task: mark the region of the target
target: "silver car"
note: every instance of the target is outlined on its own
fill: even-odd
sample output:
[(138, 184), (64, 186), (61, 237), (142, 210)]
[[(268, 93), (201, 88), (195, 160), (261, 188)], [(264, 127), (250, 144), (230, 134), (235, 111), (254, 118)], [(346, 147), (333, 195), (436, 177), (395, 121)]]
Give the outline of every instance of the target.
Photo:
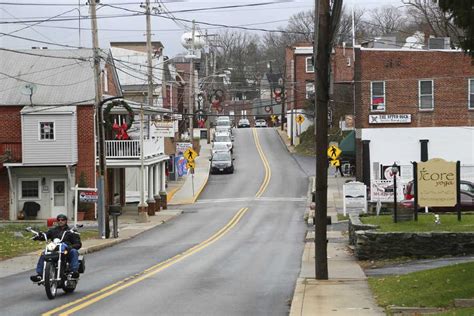
[(232, 152), (233, 152), (233, 146), (231, 137), (228, 135), (217, 134), (214, 136), (213, 145), (214, 146), (220, 143), (225, 144), (226, 147)]

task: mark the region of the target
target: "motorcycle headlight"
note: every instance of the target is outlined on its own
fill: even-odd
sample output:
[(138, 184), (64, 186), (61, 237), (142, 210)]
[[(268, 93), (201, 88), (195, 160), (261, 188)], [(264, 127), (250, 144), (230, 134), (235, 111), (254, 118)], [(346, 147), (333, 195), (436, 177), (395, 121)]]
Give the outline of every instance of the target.
[(57, 246), (55, 243), (52, 242), (48, 244), (46, 248), (47, 248), (48, 252), (49, 250), (50, 252), (55, 250)]

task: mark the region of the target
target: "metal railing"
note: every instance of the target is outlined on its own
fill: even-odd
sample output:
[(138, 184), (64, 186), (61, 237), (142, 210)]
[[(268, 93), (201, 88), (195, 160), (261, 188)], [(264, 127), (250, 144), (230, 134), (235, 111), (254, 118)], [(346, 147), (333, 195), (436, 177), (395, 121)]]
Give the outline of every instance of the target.
[[(140, 140), (105, 140), (105, 146), (106, 158), (111, 159), (140, 159)], [(158, 155), (164, 153), (163, 142), (152, 139), (145, 139), (143, 145), (143, 150), (144, 158), (146, 158)]]

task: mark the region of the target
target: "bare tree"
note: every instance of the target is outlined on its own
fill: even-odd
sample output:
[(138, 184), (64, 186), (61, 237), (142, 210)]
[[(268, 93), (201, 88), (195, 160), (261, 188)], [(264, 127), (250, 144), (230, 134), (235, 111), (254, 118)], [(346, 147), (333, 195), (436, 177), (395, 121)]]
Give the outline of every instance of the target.
[[(340, 45), (344, 42), (352, 44), (352, 12), (343, 7), (343, 13), (340, 20), (338, 27), (336, 38), (334, 40), (335, 45)], [(354, 9), (354, 24), (355, 28), (356, 38), (362, 38), (367, 36), (367, 30), (366, 25), (362, 23), (362, 18), (364, 14), (364, 11), (360, 9)]]
[(377, 8), (371, 11), (370, 16), (370, 24), (372, 27), (372, 32), (376, 35), (384, 35), (389, 34), (403, 30), (408, 22), (408, 19), (402, 9), (392, 6), (386, 6), (382, 8)]
[(452, 47), (456, 46), (459, 42), (459, 38), (462, 36), (462, 32), (458, 27), (454, 25), (452, 17), (450, 13), (446, 13), (441, 10), (438, 5), (432, 2), (432, 0), (403, 0), (403, 3), (409, 7), (408, 14), (412, 16), (419, 28), (426, 32), (427, 32), (436, 37), (450, 37), (452, 41)]

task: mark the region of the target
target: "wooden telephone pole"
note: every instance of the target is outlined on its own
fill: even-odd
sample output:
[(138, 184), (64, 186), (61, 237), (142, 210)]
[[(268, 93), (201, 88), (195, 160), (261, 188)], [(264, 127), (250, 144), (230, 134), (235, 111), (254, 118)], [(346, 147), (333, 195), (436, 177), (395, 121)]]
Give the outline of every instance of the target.
[(334, 0), (331, 8), (328, 0), (315, 0), (315, 16), (313, 56), (314, 60), (316, 93), (315, 103), (316, 125), (316, 185), (315, 240), (315, 265), (316, 279), (324, 280), (328, 280), (327, 243), (327, 176), (328, 162), (326, 153), (328, 146), (328, 112), (329, 90), (329, 75), (331, 44), (336, 32), (342, 6), (342, 0)]

